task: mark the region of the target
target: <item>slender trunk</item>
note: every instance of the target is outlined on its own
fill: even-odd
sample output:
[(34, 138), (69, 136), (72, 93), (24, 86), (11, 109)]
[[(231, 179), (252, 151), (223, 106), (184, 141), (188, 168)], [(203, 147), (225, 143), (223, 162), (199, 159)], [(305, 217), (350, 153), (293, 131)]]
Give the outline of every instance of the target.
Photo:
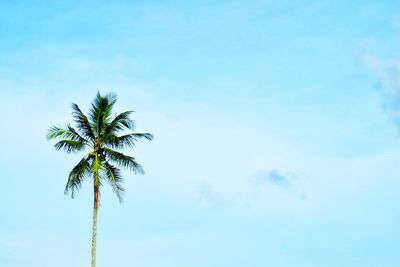
[(96, 248), (97, 228), (97, 216), (99, 204), (99, 189), (97, 185), (96, 184), (96, 180), (95, 178), (94, 191), (94, 200), (93, 215), (93, 219), (92, 238), (92, 249), (91, 254), (92, 256), (91, 267), (96, 267)]

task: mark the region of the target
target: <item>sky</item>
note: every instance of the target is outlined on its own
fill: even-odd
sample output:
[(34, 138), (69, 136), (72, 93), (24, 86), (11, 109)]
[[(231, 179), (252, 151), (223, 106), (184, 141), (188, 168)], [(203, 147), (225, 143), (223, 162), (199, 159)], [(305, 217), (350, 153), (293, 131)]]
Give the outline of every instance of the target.
[(97, 91), (117, 93), (116, 113), (133, 109), (138, 132), (154, 133), (154, 142), (142, 141), (127, 153), (136, 157), (147, 173), (141, 177), (125, 172), (125, 200), (121, 205), (108, 187), (102, 188), (98, 225), (97, 266), (178, 267), (292, 267), (386, 267), (399, 266), (400, 172), (400, 9), (399, 1), (344, 1), (222, 1), (17, 1), (1, 0), (0, 5), (0, 111), (2, 115), (0, 130), (0, 266), (5, 267), (81, 267), (90, 265), (90, 255), (93, 195), (88, 180), (73, 199), (63, 194), (68, 173), (82, 155), (60, 153), (45, 137), (50, 125), (64, 125), (72, 120), (70, 104), (75, 102), (86, 112)]

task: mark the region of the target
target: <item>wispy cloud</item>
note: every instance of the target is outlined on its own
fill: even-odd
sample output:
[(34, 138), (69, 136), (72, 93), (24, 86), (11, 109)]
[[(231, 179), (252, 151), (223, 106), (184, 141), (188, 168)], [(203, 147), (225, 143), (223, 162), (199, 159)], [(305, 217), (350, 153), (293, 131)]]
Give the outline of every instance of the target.
[(400, 59), (394, 59), (385, 61), (381, 59), (376, 57), (369, 56), (365, 58), (365, 63), (374, 70), (377, 78), (377, 87), (380, 91), (382, 95), (382, 106), (384, 111), (396, 126), (400, 133)]
[(284, 174), (278, 170), (277, 169), (274, 169), (270, 170), (261, 172), (255, 176), (255, 179), (256, 183), (260, 183), (267, 182), (269, 183), (286, 189), (291, 186), (291, 180), (294, 176), (291, 174)]
[(240, 188), (232, 189), (228, 189), (219, 187), (215, 184), (209, 183), (205, 183), (199, 186), (199, 196), (202, 202), (211, 208), (224, 209), (239, 209), (253, 207), (262, 206), (268, 202), (265, 197), (269, 198), (288, 199), (306, 199), (307, 197), (303, 191), (295, 175), (290, 172), (285, 172), (276, 168), (271, 168), (273, 169), (263, 170), (258, 172), (250, 176), (242, 177), (240, 184), (241, 184)]
[(252, 183), (254, 188), (263, 188), (267, 189), (268, 188), (276, 191), (277, 190), (294, 198), (304, 200), (308, 199), (307, 195), (304, 191), (298, 178), (295, 174), (291, 172), (287, 172), (274, 168), (273, 169), (265, 170), (261, 171), (256, 174), (252, 176)]
[(377, 81), (376, 82), (376, 87), (380, 90), (382, 97), (382, 106), (384, 111), (395, 125), (400, 133), (400, 59), (383, 60), (377, 57), (371, 56), (364, 56), (364, 63), (369, 67), (373, 69), (375, 73)]
[(222, 208), (227, 206), (231, 204), (231, 203), (224, 199), (223, 198), (214, 188), (209, 185), (204, 184), (200, 186), (200, 194), (201, 200), (206, 202), (207, 204), (208, 205), (214, 208)]

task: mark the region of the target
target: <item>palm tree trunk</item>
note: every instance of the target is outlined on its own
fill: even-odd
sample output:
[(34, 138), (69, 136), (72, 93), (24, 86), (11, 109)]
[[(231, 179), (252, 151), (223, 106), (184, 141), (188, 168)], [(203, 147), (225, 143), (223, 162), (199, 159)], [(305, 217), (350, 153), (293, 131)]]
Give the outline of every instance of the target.
[(96, 248), (97, 228), (97, 216), (99, 204), (99, 189), (97, 185), (94, 185), (94, 200), (93, 215), (93, 219), (92, 238), (92, 249), (91, 254), (92, 256), (91, 267), (96, 267)]

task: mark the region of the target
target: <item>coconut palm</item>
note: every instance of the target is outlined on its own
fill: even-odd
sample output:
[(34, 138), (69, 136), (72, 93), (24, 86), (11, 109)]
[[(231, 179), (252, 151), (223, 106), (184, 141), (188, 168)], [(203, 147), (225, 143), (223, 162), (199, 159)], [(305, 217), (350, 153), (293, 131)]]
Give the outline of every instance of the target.
[(63, 128), (52, 126), (49, 130), (47, 138), (58, 140), (54, 147), (58, 150), (62, 150), (68, 153), (75, 152), (80, 152), (88, 149), (89, 151), (69, 173), (68, 180), (65, 189), (65, 194), (70, 193), (73, 199), (76, 191), (80, 189), (85, 178), (93, 177), (94, 202), (93, 211), (92, 248), (91, 253), (92, 257), (91, 266), (96, 267), (96, 247), (97, 225), (97, 216), (100, 199), (100, 188), (107, 181), (116, 195), (122, 202), (124, 189), (122, 183), (121, 168), (130, 170), (137, 174), (143, 174), (144, 172), (140, 164), (138, 164), (135, 158), (124, 154), (116, 150), (127, 148), (132, 148), (138, 139), (144, 138), (151, 141), (154, 137), (148, 133), (140, 133), (132, 132), (135, 126), (134, 122), (130, 118), (132, 111), (128, 111), (113, 115), (112, 110), (117, 98), (115, 94), (108, 94), (103, 96), (98, 92), (91, 106), (87, 117), (76, 104), (72, 103), (72, 115), (77, 128), (75, 128), (68, 124)]

